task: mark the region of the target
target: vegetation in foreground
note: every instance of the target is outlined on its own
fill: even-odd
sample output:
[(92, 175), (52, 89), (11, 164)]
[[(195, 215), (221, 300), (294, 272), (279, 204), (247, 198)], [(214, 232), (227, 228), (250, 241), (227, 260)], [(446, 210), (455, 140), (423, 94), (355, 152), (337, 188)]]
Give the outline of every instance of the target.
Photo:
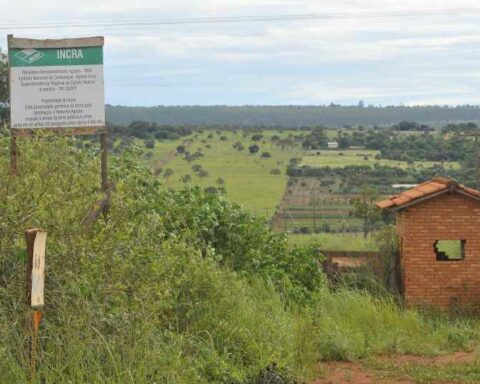
[(152, 174), (138, 162), (138, 154), (129, 150), (110, 160), (110, 174), (115, 187), (109, 221), (99, 220), (87, 229), (80, 223), (87, 211), (100, 196), (98, 154), (95, 149), (81, 149), (81, 143), (70, 139), (47, 138), (19, 140), (19, 176), (9, 177), (8, 136), (0, 139), (0, 337), (0, 376), (3, 382), (20, 383), (29, 381), (29, 338), (25, 332), (24, 275), (25, 260), (23, 230), (36, 226), (48, 231), (45, 317), (40, 330), (37, 382), (75, 383), (259, 383), (273, 369), (280, 383), (308, 378), (312, 367), (320, 360), (357, 359), (384, 353), (436, 354), (466, 348), (477, 342), (480, 331), (479, 321), (462, 318), (453, 319), (402, 310), (391, 296), (374, 296), (362, 289), (330, 288), (319, 269), (317, 256), (310, 250), (290, 246), (285, 236), (271, 232), (266, 222), (218, 194), (209, 194), (197, 188), (176, 192), (166, 192)]

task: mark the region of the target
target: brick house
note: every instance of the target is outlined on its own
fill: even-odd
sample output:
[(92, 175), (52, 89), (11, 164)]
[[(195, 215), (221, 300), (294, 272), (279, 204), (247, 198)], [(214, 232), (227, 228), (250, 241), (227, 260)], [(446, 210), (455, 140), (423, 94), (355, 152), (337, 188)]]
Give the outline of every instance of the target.
[(377, 203), (378, 208), (395, 212), (400, 251), (399, 269), (398, 273), (401, 291), (408, 306), (417, 305), (426, 305), (439, 307), (444, 309), (465, 308), (480, 309), (480, 192), (460, 184), (453, 180), (444, 178), (435, 178), (411, 189)]

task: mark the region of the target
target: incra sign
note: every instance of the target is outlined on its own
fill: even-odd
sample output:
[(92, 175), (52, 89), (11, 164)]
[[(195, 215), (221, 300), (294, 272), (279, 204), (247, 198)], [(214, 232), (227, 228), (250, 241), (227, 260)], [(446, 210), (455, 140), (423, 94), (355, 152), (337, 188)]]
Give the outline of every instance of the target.
[(105, 123), (103, 64), (103, 49), (104, 41), (103, 37), (55, 40), (38, 40), (8, 37), (9, 50), (11, 117), (11, 129), (16, 130), (26, 129), (71, 128), (103, 128)]

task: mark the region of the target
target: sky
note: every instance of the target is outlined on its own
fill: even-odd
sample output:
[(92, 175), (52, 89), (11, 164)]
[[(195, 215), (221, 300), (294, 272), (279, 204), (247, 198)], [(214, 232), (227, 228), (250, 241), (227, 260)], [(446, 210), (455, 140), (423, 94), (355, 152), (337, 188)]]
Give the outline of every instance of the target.
[[(320, 105), (333, 103), (347, 105), (356, 104), (362, 99), (366, 105), (447, 105), (480, 104), (480, 4), (474, 0), (439, 1), (415, 0), (329, 0), (135, 0), (0, 0), (0, 48), (6, 51), (6, 34), (11, 33), (18, 37), (41, 38), (59, 38), (104, 35), (106, 40), (104, 51), (105, 92), (107, 104), (137, 106), (170, 105)], [(415, 17), (383, 17), (337, 18), (302, 21), (192, 24), (77, 28), (70, 25), (54, 29), (17, 28), (21, 25), (109, 21), (155, 20), (169, 18), (233, 17), (316, 13), (321, 14), (360, 14), (393, 11), (417, 12)], [(418, 17), (418, 11), (424, 10), (442, 12)], [(445, 11), (460, 8), (473, 10), (462, 14)], [(15, 29), (4, 26), (16, 25)]]

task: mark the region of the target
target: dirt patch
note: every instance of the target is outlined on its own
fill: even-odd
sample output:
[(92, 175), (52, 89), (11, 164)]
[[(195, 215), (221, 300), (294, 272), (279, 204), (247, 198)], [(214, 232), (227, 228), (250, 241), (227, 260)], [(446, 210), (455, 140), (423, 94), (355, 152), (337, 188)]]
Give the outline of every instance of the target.
[(452, 354), (430, 357), (426, 356), (404, 355), (397, 355), (393, 357), (382, 357), (375, 360), (381, 363), (389, 363), (395, 366), (410, 364), (425, 365), (436, 365), (459, 364), (464, 364), (473, 362), (478, 361), (480, 357), (477, 353), (473, 352), (456, 352)]
[(347, 363), (343, 362), (341, 363), (331, 363), (323, 364), (322, 366), (327, 372), (324, 378), (318, 379), (312, 382), (311, 384), (371, 384), (375, 383), (382, 384), (392, 384), (396, 383), (405, 384), (412, 384), (415, 382), (406, 377), (395, 377), (397, 378), (388, 377), (383, 373), (379, 371), (374, 371), (366, 368), (360, 363)]
[[(410, 355), (399, 355), (378, 357), (373, 361), (381, 366), (392, 367), (379, 369), (368, 367), (361, 362), (342, 362), (322, 363), (318, 368), (324, 373), (324, 377), (311, 382), (311, 384), (367, 384), (371, 383), (382, 384), (391, 384), (395, 383), (406, 384), (412, 384), (417, 382), (408, 377), (400, 375), (393, 368), (410, 365), (427, 366), (442, 366), (452, 364), (466, 364), (479, 361), (480, 355), (476, 352), (456, 352), (451, 354), (433, 357)], [(444, 382), (431, 382), (434, 383), (446, 383)]]

